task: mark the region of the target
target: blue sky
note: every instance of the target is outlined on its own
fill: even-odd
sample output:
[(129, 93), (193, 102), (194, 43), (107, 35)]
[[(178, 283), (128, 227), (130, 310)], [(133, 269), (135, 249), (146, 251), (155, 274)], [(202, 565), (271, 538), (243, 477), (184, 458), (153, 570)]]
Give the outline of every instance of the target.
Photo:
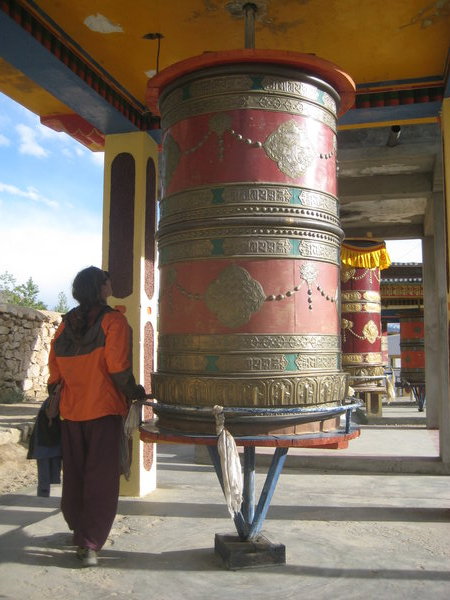
[(91, 264), (101, 266), (101, 242), (103, 187), (103, 153), (93, 153), (64, 133), (58, 133), (40, 124), (38, 117), (0, 93), (0, 273), (7, 271), (15, 277), (18, 283), (24, 283), (30, 276), (39, 287), (39, 298), (51, 308), (56, 305), (59, 292), (64, 292), (70, 305), (74, 305), (70, 290), (74, 275), (82, 268)]
[[(77, 271), (92, 264), (101, 267), (101, 247), (103, 180), (103, 153), (93, 153), (64, 133), (58, 133), (40, 124), (38, 117), (0, 93), (0, 273), (7, 271), (13, 275), (19, 284), (31, 277), (40, 289), (39, 298), (51, 309), (57, 304), (59, 291), (65, 293), (70, 306), (75, 305), (71, 295), (71, 283)], [(421, 262), (421, 242), (417, 240), (386, 243), (392, 260), (396, 262)]]

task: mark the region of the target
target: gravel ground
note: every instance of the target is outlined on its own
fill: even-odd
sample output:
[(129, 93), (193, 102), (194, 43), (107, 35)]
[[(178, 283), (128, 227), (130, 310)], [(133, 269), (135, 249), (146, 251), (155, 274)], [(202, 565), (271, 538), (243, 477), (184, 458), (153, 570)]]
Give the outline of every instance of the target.
[(22, 443), (16, 443), (1, 439), (7, 443), (0, 443), (0, 495), (11, 494), (37, 485), (37, 465), (36, 460), (28, 460), (26, 457), (28, 449), (28, 438), (35, 418), (41, 405), (37, 400), (12, 404), (0, 404), (0, 426), (7, 428), (17, 428), (22, 430), (22, 437), (27, 440)]
[(0, 495), (15, 493), (23, 489), (37, 485), (37, 468), (35, 460), (30, 460), (26, 458), (27, 450), (27, 446), (23, 444), (8, 443), (0, 445)]

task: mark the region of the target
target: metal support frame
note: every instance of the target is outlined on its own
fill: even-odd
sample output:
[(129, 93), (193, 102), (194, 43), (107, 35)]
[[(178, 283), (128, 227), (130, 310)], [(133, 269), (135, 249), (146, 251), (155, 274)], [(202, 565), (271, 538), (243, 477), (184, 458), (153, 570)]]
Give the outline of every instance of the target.
[[(244, 478), (243, 501), (242, 508), (234, 517), (234, 521), (237, 532), (241, 540), (245, 541), (255, 539), (260, 532), (268, 511), (278, 480), (283, 468), (289, 447), (276, 447), (257, 506), (255, 507), (255, 446), (246, 446), (244, 449)], [(222, 470), (217, 446), (207, 446), (210, 456), (222, 489), (224, 490)]]
[(417, 404), (419, 412), (423, 412), (424, 410), (426, 399), (426, 388), (425, 383), (407, 382), (408, 386), (410, 387), (412, 391)]

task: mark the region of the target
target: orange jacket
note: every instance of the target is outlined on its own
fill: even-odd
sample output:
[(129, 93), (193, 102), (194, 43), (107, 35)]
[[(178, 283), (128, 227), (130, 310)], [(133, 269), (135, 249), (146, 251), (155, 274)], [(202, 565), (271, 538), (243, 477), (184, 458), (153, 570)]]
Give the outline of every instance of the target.
[(130, 328), (126, 319), (122, 314), (105, 306), (100, 314), (81, 339), (75, 336), (70, 325), (70, 315), (80, 309), (74, 309), (65, 316), (52, 341), (49, 358), (49, 389), (62, 379), (63, 383), (60, 405), (60, 414), (63, 419), (82, 421), (94, 419), (108, 415), (126, 415), (128, 411), (127, 399), (135, 398), (143, 395), (143, 388), (137, 386), (131, 371), (130, 350)]

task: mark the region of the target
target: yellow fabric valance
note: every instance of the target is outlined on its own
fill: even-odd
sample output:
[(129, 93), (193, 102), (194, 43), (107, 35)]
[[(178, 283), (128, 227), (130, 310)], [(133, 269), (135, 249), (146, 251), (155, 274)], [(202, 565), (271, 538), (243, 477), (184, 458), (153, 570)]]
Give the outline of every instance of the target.
[(375, 244), (370, 246), (359, 246), (344, 242), (341, 248), (341, 263), (347, 266), (362, 268), (378, 268), (382, 270), (386, 269), (392, 264), (384, 242)]

